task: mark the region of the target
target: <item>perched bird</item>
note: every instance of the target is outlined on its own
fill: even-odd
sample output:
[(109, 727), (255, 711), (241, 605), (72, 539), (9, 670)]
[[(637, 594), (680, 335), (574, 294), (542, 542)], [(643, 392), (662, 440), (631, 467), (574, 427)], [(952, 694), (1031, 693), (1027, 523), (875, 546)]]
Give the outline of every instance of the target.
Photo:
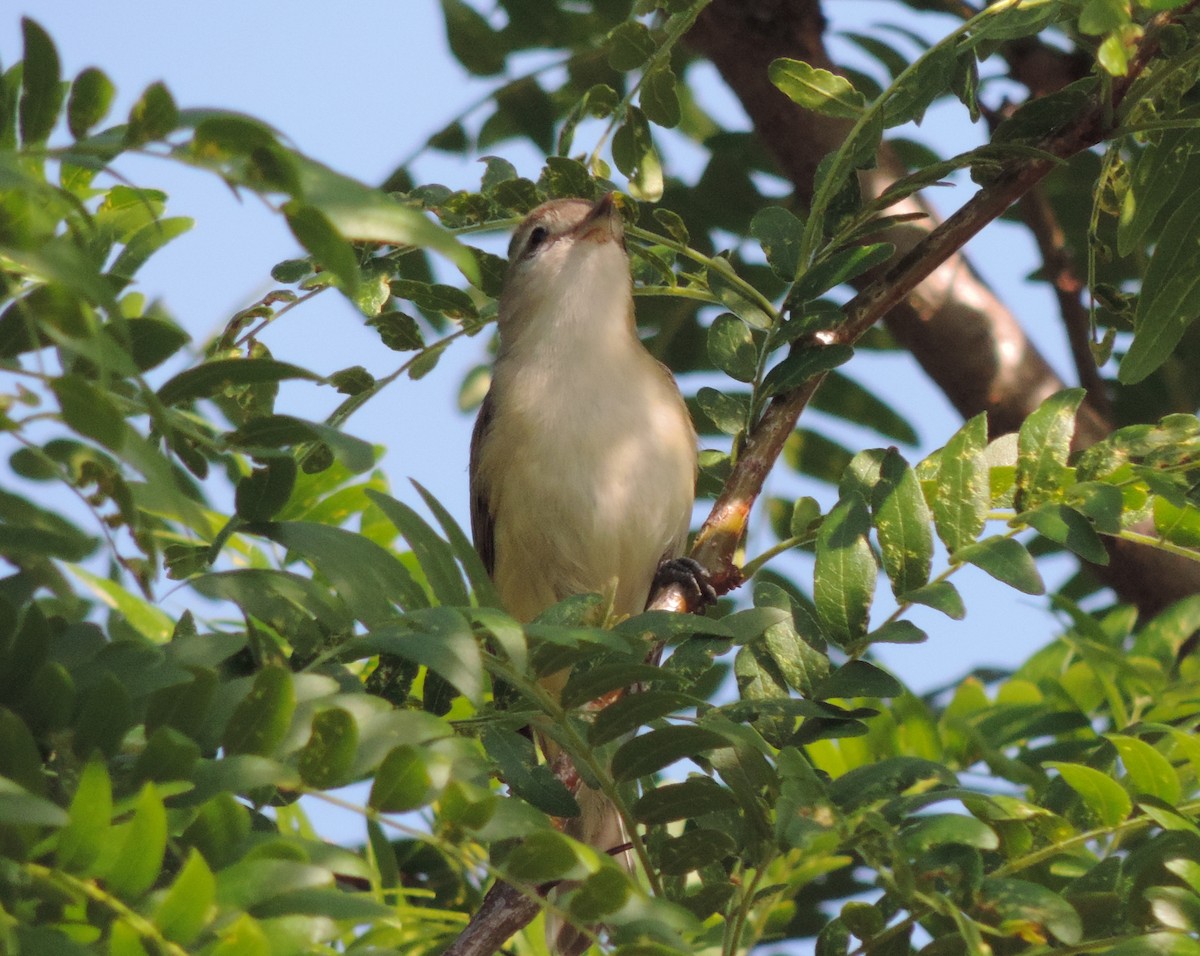
[[(596, 202), (574, 199), (553, 200), (533, 210), (514, 233), (499, 309), (499, 347), (491, 387), (479, 413), (472, 438), (470, 472), (473, 538), (508, 613), (528, 622), (553, 603), (572, 595), (598, 592), (608, 597), (616, 614), (627, 616), (643, 611), (660, 566), (683, 554), (693, 504), (697, 462), (696, 433), (673, 377), (643, 346), (636, 331), (631, 278), (621, 219), (610, 194)], [(577, 795), (582, 815), (566, 825), (567, 833), (606, 852), (628, 843), (619, 815), (604, 795), (583, 785)], [(566, 926), (555, 945), (559, 953), (579, 951), (582, 941)], [(549, 679), (557, 693), (567, 675)], [(552, 744), (542, 741), (549, 759), (555, 756)]]

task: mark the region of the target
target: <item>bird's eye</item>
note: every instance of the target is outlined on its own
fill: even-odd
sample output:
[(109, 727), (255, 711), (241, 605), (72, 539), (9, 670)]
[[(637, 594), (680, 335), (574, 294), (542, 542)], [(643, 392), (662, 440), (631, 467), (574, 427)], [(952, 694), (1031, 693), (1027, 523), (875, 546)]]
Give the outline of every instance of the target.
[(526, 249), (527, 253), (531, 253), (535, 250), (542, 244), (549, 234), (548, 229), (543, 226), (536, 226), (530, 233), (527, 242)]

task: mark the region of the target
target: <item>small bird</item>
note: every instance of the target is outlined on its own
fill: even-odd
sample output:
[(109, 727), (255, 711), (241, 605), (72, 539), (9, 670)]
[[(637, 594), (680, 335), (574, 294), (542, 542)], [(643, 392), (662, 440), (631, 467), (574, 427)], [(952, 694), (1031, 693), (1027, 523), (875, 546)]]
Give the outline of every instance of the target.
[[(580, 199), (555, 199), (534, 209), (516, 230), (509, 248), (510, 261), (499, 303), (499, 347), (490, 390), (480, 410), (472, 437), (470, 471), (472, 530), (476, 546), (509, 614), (528, 622), (555, 602), (577, 594), (602, 593), (617, 616), (642, 612), (660, 568), (683, 555), (694, 498), (697, 463), (696, 434), (673, 375), (648, 352), (637, 335), (629, 263), (620, 216), (610, 193), (595, 203)], [(577, 795), (582, 815), (567, 823), (565, 832), (606, 852), (629, 842), (616, 809), (604, 795), (583, 785)], [(559, 953), (578, 952), (587, 939), (564, 926), (555, 945)], [(565, 672), (546, 682), (555, 693), (562, 688)], [(541, 742), (549, 760), (556, 757), (551, 742)]]

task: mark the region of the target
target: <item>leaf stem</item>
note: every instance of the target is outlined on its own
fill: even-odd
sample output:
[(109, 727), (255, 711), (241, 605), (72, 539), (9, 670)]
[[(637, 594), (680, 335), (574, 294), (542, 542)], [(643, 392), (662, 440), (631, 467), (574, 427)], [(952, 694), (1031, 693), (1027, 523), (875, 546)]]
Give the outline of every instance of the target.
[(27, 861), (21, 867), (31, 879), (43, 882), (72, 896), (82, 896), (110, 910), (119, 920), (127, 925), (141, 938), (151, 945), (151, 950), (177, 956), (188, 956), (187, 951), (165, 937), (154, 923), (134, 910), (92, 881), (78, 879), (60, 870)]

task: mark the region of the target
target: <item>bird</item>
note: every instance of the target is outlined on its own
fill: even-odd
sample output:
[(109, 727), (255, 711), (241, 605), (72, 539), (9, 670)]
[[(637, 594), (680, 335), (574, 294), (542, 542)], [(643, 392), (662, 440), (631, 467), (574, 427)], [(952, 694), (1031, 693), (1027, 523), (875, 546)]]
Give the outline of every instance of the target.
[[(659, 574), (683, 560), (695, 494), (698, 440), (675, 378), (643, 345), (636, 326), (630, 265), (620, 213), (611, 192), (598, 200), (554, 199), (532, 210), (514, 232), (498, 308), (499, 343), (489, 390), (476, 419), (470, 455), (471, 522), (474, 542), (507, 613), (526, 623), (557, 602), (573, 595), (599, 593), (608, 600), (613, 616), (626, 617), (643, 611)], [(576, 796), (581, 815), (565, 822), (564, 831), (631, 866), (627, 833), (615, 806), (605, 795), (582, 782)], [(565, 925), (550, 942), (560, 956), (582, 951), (588, 938)], [(558, 694), (568, 676), (564, 672), (543, 679), (543, 686)], [(548, 762), (558, 756), (552, 741), (540, 741)]]

